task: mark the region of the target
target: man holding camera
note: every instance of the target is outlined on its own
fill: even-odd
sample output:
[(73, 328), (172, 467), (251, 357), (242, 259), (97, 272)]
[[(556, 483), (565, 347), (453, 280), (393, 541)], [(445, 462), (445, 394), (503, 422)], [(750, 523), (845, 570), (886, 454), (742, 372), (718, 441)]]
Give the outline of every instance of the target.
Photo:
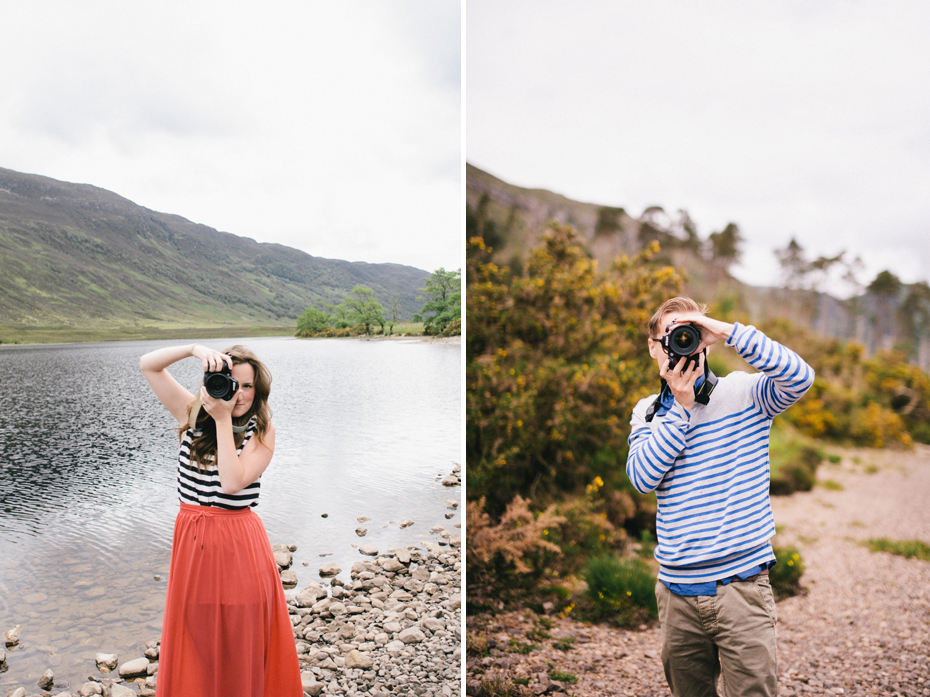
[[(798, 355), (751, 327), (723, 322), (704, 316), (704, 309), (688, 297), (666, 300), (649, 322), (649, 353), (657, 362), (662, 386), (661, 393), (640, 401), (633, 410), (627, 473), (636, 490), (645, 493), (655, 490), (658, 504), (656, 558), (661, 566), (656, 591), (663, 637), (662, 661), (670, 689), (675, 697), (717, 695), (716, 684), (722, 671), (726, 697), (777, 694), (775, 606), (767, 571), (776, 560), (769, 540), (776, 534), (769, 498), (768, 438), (772, 419), (801, 398), (813, 382), (814, 372)], [(735, 372), (718, 379), (706, 366), (706, 348), (723, 341), (760, 372)]]

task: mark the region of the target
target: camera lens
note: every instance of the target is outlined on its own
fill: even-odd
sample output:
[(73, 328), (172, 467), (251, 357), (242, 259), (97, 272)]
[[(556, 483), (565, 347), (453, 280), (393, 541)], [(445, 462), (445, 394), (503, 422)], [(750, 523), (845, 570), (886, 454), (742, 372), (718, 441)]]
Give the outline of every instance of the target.
[(205, 378), (204, 384), (209, 395), (214, 398), (227, 400), (230, 398), (226, 395), (230, 392), (230, 378), (222, 373), (209, 373)]
[(690, 355), (696, 351), (699, 347), (701, 338), (699, 330), (694, 327), (689, 325), (685, 325), (673, 329), (669, 337), (669, 345), (676, 354), (684, 356)]

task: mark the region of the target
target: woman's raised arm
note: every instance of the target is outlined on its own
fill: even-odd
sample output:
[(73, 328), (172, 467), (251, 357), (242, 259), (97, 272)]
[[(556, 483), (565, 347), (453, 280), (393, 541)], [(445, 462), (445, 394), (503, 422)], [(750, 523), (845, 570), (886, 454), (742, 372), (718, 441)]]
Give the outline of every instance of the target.
[(165, 407), (177, 420), (180, 426), (188, 421), (187, 407), (195, 397), (174, 379), (166, 369), (169, 365), (188, 357), (195, 357), (201, 360), (205, 371), (219, 371), (225, 361), (231, 368), (232, 359), (221, 353), (198, 344), (161, 348), (143, 355), (140, 359), (140, 368), (155, 394)]

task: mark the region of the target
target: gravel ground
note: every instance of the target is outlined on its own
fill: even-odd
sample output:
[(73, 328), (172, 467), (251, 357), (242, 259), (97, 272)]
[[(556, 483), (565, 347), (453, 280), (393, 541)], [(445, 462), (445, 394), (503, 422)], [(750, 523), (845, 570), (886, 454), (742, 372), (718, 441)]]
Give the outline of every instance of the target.
[[(930, 447), (919, 446), (912, 452), (845, 450), (842, 463), (821, 466), (817, 479), (837, 486), (815, 486), (814, 491), (772, 499), (779, 532), (774, 542), (779, 546), (797, 545), (805, 563), (804, 594), (778, 602), (779, 695), (930, 695), (930, 562), (869, 551), (859, 542), (873, 538), (930, 541)], [(660, 630), (657, 626), (632, 632), (555, 617), (547, 630), (532, 613), (510, 613), (493, 617), (468, 618), (468, 631), (485, 635), (498, 644), (486, 658), (468, 658), (467, 694), (480, 694), (480, 681), (515, 682), (523, 694), (591, 696), (609, 695), (664, 696), (669, 694), (659, 660)], [(502, 650), (512, 639), (541, 646), (527, 655)], [(554, 669), (575, 676), (577, 683), (553, 681), (548, 676)], [(574, 645), (566, 652), (554, 647), (560, 638), (574, 637)], [(526, 632), (543, 631), (550, 633), (551, 639), (527, 638)]]

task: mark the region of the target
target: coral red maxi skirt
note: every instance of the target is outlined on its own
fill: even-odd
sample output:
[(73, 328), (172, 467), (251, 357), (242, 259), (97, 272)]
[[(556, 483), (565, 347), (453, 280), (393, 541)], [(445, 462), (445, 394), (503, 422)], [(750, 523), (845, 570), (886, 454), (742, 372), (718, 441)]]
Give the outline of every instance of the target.
[(283, 590), (264, 525), (252, 509), (230, 510), (181, 503), (174, 532), (156, 688), (157, 697), (302, 697), (303, 693), (294, 637)]

